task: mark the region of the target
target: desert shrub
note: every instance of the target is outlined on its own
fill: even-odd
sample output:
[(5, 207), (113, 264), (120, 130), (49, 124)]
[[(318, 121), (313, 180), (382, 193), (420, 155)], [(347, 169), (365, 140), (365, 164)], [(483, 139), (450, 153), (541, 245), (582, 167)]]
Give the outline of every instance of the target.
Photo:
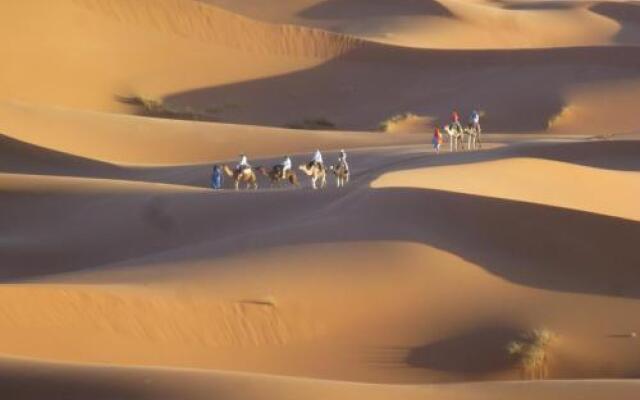
[(208, 112), (198, 110), (188, 106), (183, 107), (170, 104), (161, 99), (142, 96), (120, 97), (120, 101), (124, 103), (140, 107), (143, 114), (148, 116), (177, 119), (192, 120), (214, 120), (213, 116)]
[(401, 123), (406, 121), (421, 118), (417, 115), (409, 112), (404, 112), (406, 113), (397, 114), (383, 121), (379, 125), (379, 130), (385, 132), (389, 132), (393, 126)]
[(549, 329), (536, 329), (524, 335), (521, 340), (510, 342), (507, 347), (508, 354), (517, 359), (520, 366), (523, 378), (534, 379), (544, 379), (548, 377), (549, 351), (549, 346), (556, 336)]
[(295, 122), (287, 125), (288, 128), (295, 129), (321, 130), (331, 130), (336, 129), (336, 124), (325, 118), (307, 118), (300, 122)]

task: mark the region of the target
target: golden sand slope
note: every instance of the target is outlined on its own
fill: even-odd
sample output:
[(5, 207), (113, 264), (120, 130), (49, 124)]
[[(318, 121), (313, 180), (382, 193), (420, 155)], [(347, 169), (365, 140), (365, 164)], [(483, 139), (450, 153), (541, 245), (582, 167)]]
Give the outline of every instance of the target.
[(568, 163), (527, 158), (514, 158), (510, 159), (465, 165), (421, 169), (412, 171), (403, 171), (386, 174), (372, 183), (374, 188), (393, 187), (407, 187), (439, 190), (542, 204), (608, 215), (640, 222), (640, 213), (636, 200), (640, 194), (640, 172), (616, 171), (580, 166)]
[[(131, 164), (173, 164), (210, 163), (214, 160), (237, 160), (239, 153), (246, 153), (250, 158), (307, 152), (320, 148), (324, 150), (389, 144), (425, 142), (425, 137), (397, 135), (393, 137), (387, 135), (357, 132), (307, 131), (254, 126), (223, 124), (150, 118), (61, 108), (39, 107), (13, 102), (0, 105), (0, 118), (9, 138), (69, 154), (104, 161)], [(25, 157), (17, 157), (23, 162)]]
[(2, 98), (46, 104), (119, 111), (128, 109), (119, 99), (137, 96), (157, 100), (167, 93), (270, 76), (309, 67), (340, 54), (358, 44), (355, 40), (315, 30), (262, 24), (191, 0), (130, 1), (118, 0), (61, 0), (53, 8), (48, 1), (28, 0), (2, 4), (0, 36), (4, 44), (6, 61), (0, 68)]

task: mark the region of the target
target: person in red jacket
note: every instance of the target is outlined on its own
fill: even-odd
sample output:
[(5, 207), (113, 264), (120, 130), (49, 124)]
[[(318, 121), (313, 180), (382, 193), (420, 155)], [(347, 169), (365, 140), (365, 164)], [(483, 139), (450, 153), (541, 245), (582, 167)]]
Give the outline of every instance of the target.
[(443, 137), (441, 132), (439, 128), (437, 127), (436, 126), (434, 133), (432, 141), (433, 146), (436, 153), (439, 153), (441, 144), (443, 143)]

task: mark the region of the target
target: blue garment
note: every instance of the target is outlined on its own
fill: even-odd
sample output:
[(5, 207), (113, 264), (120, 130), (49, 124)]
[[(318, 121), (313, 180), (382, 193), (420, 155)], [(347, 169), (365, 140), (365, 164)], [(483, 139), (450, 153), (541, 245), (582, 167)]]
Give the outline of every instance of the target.
[(211, 185), (213, 189), (221, 189), (222, 185), (222, 169), (216, 166), (213, 169)]

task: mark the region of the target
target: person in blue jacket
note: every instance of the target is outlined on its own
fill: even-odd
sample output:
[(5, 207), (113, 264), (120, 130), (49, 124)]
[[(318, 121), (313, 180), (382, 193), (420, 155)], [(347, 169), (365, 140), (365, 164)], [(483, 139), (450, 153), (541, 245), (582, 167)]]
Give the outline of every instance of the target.
[(221, 189), (222, 185), (222, 178), (223, 176), (221, 167), (218, 165), (214, 165), (212, 173), (211, 184), (211, 185), (214, 190), (217, 190)]

